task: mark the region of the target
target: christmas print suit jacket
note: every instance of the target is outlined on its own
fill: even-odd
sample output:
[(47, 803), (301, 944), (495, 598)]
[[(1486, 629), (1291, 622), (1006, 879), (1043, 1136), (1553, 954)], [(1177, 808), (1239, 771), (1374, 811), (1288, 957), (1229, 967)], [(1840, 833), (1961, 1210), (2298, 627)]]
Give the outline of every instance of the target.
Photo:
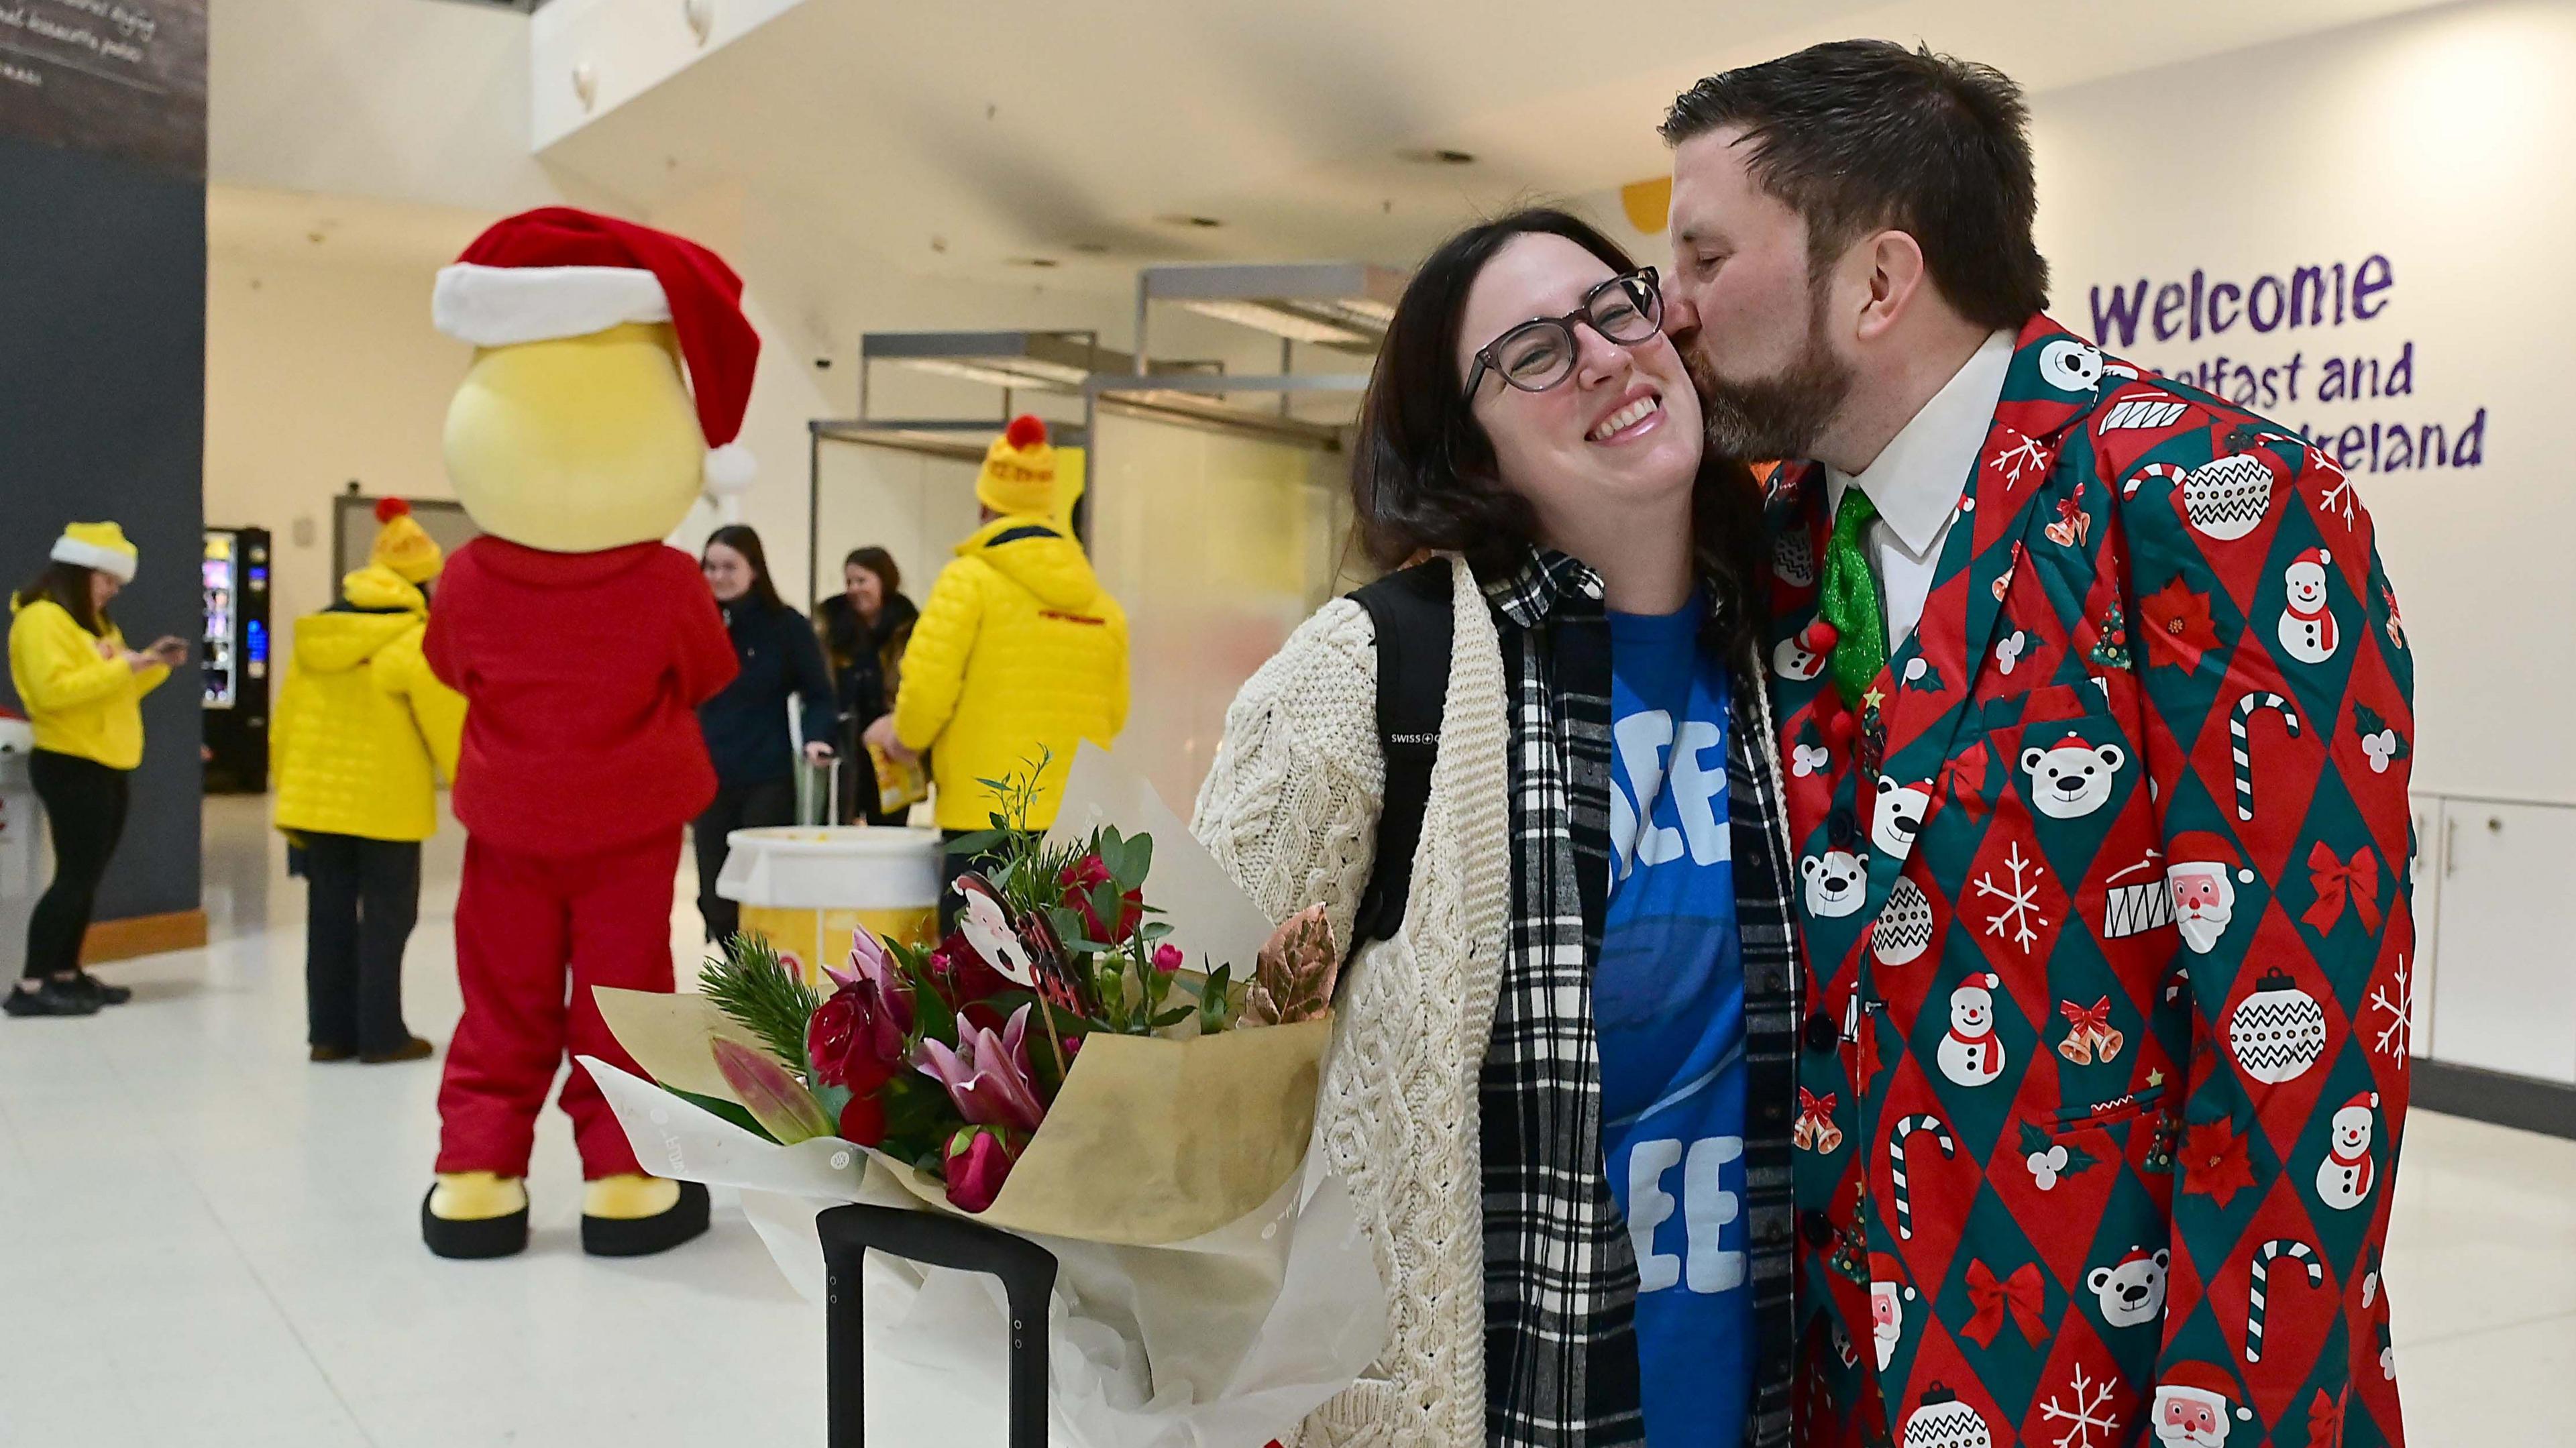
[(1795, 1156), (1805, 1442), (1923, 1445), (2371, 1445), (2403, 1441), (2379, 1270), (2407, 1088), (2410, 658), (2366, 515), (2335, 463), (2286, 428), (2106, 356), (2042, 316), (2027, 323), (1918, 628), (1855, 710), (1825, 679), (1816, 601), (1830, 519), (1821, 466), (1784, 467), (1772, 483), (1774, 671), (1808, 967)]

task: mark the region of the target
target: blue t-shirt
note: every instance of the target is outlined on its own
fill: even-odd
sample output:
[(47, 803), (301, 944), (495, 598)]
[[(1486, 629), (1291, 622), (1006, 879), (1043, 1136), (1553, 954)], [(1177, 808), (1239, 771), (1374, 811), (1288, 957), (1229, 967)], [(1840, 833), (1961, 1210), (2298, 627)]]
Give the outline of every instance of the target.
[(1627, 1219), (1642, 1279), (1635, 1317), (1648, 1441), (1655, 1448), (1740, 1448), (1753, 1374), (1753, 1331), (1743, 1195), (1745, 1098), (1743, 984), (1729, 835), (1726, 669), (1696, 645), (1706, 606), (1698, 600), (1669, 617), (1612, 614), (1614, 769), (1612, 800), (1613, 880), (1593, 1001), (1599, 1032), (1607, 1168), (1615, 1197)]

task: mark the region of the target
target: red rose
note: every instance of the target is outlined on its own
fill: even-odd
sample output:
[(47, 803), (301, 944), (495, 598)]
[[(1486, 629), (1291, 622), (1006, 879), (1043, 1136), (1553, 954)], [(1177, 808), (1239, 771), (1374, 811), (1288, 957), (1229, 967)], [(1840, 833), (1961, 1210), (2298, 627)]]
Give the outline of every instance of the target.
[(989, 1209), (1000, 1193), (1025, 1141), (1002, 1129), (979, 1126), (962, 1129), (950, 1141), (945, 1158), (946, 1195), (952, 1204), (965, 1212), (980, 1213)]
[(892, 1000), (880, 994), (873, 982), (861, 980), (840, 987), (809, 1019), (806, 1046), (818, 1084), (842, 1087), (863, 1095), (876, 1091), (902, 1066), (911, 1020), (910, 1000), (899, 992)]
[(886, 1128), (886, 1116), (882, 1099), (874, 1089), (853, 1095), (841, 1111), (837, 1125), (837, 1134), (842, 1139), (863, 1147), (876, 1147), (883, 1139)]
[(1124, 894), (1115, 934), (1107, 934), (1092, 905), (1091, 896), (1095, 887), (1113, 883), (1112, 872), (1096, 853), (1089, 853), (1069, 864), (1060, 872), (1058, 884), (1065, 890), (1068, 900), (1084, 922), (1087, 938), (1113, 944), (1121, 944), (1134, 934), (1142, 920), (1142, 891), (1129, 891)]

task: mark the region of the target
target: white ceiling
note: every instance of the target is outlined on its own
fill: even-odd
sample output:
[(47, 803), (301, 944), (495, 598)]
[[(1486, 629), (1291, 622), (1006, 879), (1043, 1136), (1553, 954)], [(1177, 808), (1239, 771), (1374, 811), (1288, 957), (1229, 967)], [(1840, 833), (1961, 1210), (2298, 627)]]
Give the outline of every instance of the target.
[[(1008, 276), (1007, 257), (1057, 258), (1056, 280), (1122, 285), (1137, 260), (1177, 256), (1348, 256), (1401, 263), (1466, 214), (1530, 196), (1590, 193), (1662, 170), (1665, 157), (1652, 129), (1671, 97), (1700, 75), (1827, 38), (1864, 33), (1918, 41), (2001, 65), (2034, 93), (2422, 8), (2432, 0), (2179, 0), (2148, 6), (2092, 0), (1634, 0), (1617, 7), (1503, 0), (1097, 0), (1081, 5), (1014, 0), (924, 6), (880, 0), (811, 0), (561, 141), (543, 155), (549, 169), (650, 209), (719, 181), (742, 184), (760, 206), (850, 257), (922, 272)], [(1431, 146), (1473, 152), (1470, 167), (1408, 164), (1397, 153)], [(1176, 214), (1221, 219), (1213, 232), (1163, 222)]]

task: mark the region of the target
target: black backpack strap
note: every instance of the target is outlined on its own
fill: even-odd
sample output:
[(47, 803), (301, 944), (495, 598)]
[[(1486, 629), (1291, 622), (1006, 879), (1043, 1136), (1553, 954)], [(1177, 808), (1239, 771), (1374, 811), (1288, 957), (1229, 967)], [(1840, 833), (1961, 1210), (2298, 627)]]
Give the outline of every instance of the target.
[(1454, 637), (1452, 571), (1447, 559), (1435, 559), (1388, 575), (1348, 595), (1370, 614), (1376, 635), (1378, 736), (1385, 763), (1385, 783), (1371, 876), (1354, 923), (1352, 946), (1393, 937), (1404, 918), (1442, 725)]

